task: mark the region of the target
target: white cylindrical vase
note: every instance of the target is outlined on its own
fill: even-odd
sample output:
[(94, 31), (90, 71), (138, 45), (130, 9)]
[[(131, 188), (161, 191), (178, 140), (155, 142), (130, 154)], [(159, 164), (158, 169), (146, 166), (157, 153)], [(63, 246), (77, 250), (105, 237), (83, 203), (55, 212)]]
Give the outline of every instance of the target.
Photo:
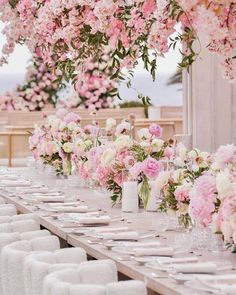
[(146, 210), (152, 212), (157, 211), (158, 207), (158, 202), (157, 197), (159, 193), (154, 181), (149, 181), (150, 189), (150, 197), (147, 204)]
[(125, 181), (124, 183), (123, 181), (122, 192), (122, 211), (125, 212), (130, 212), (137, 213), (139, 209), (138, 189), (138, 185), (136, 181)]

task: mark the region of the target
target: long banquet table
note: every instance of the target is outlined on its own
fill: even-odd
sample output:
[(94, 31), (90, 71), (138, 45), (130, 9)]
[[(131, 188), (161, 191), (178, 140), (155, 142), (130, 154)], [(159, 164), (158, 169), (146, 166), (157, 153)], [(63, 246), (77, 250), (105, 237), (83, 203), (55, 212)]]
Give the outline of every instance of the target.
[[(94, 239), (72, 233), (72, 228), (65, 228), (61, 226), (61, 222), (56, 219), (48, 211), (39, 210), (37, 206), (28, 203), (18, 197), (8, 195), (4, 189), (0, 189), (0, 196), (5, 198), (7, 202), (15, 205), (20, 213), (27, 213), (34, 212), (38, 214), (41, 226), (49, 230), (60, 238), (65, 245), (84, 248), (88, 255), (95, 259), (111, 259), (115, 261), (119, 272), (126, 277), (141, 280), (145, 282), (147, 286), (149, 294), (176, 295), (204, 295), (209, 293), (194, 290), (186, 287), (182, 284), (178, 284), (175, 280), (159, 271), (140, 265), (135, 261), (111, 250), (109, 250), (101, 244), (94, 244), (90, 241)], [(137, 230), (153, 230), (158, 232), (158, 213), (146, 212), (141, 212), (136, 214), (126, 213), (122, 213), (119, 207), (111, 207), (111, 202), (109, 196), (104, 193), (99, 193), (87, 188), (79, 188), (67, 187), (66, 192), (67, 196), (79, 200), (83, 204), (109, 215), (113, 220), (111, 224), (119, 226), (126, 226), (130, 229)], [(236, 257), (229, 252), (216, 253), (212, 253), (205, 251), (199, 251), (192, 253), (190, 249), (180, 257), (186, 256), (197, 255), (203, 261), (219, 261), (230, 260), (236, 267)], [(39, 181), (48, 186), (54, 188), (59, 185), (56, 179), (50, 179), (49, 177), (41, 175), (35, 175), (29, 167), (22, 169), (10, 169), (10, 171), (20, 174), (25, 178)], [(173, 244), (178, 233), (170, 232), (159, 233), (159, 234), (152, 240), (160, 241), (163, 245)]]

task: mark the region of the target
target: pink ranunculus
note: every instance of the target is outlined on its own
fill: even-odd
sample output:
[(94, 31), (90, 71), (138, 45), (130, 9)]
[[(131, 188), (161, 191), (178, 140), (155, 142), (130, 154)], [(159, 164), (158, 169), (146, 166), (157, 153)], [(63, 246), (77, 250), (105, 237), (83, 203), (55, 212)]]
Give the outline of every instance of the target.
[(158, 138), (162, 137), (163, 130), (160, 125), (154, 123), (149, 126), (149, 130), (150, 134)]
[(189, 201), (189, 189), (184, 187), (180, 187), (176, 189), (174, 193), (175, 197), (178, 202), (182, 202)]
[(135, 162), (135, 158), (133, 156), (129, 155), (125, 157), (123, 163), (124, 161), (124, 164), (127, 170), (128, 169), (129, 169), (134, 166)]
[(161, 162), (151, 157), (148, 157), (142, 164), (142, 169), (145, 175), (150, 179), (155, 179), (163, 168), (163, 166)]

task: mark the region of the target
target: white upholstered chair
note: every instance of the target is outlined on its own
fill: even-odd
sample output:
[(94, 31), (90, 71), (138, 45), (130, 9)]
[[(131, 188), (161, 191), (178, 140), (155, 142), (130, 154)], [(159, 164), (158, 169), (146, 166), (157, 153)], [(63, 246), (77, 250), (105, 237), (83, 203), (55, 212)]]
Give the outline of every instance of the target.
[(0, 233), (6, 233), (19, 232), (19, 233), (32, 231), (39, 230), (40, 230), (40, 224), (36, 221), (32, 219), (28, 219), (30, 220), (23, 220), (0, 224)]
[(15, 206), (11, 204), (2, 204), (4, 205), (0, 205), (0, 216), (12, 216), (17, 214), (17, 211)]
[(62, 270), (68, 268), (77, 268), (80, 263), (86, 261), (87, 259), (86, 253), (83, 249), (79, 248), (66, 248), (64, 249), (57, 250), (54, 252), (47, 252), (37, 253), (31, 254), (25, 258), (24, 262), (24, 266), (23, 270), (24, 274), (25, 294), (28, 295), (42, 295), (42, 287), (45, 276), (57, 270)]
[(59, 239), (55, 236), (47, 236), (45, 237), (41, 237), (30, 240), (26, 240), (14, 242), (7, 246), (3, 247), (1, 254), (1, 267), (2, 279), (3, 295), (25, 295), (24, 279), (23, 272), (23, 266), (24, 258), (28, 255), (36, 251), (54, 251), (60, 249), (60, 244)]

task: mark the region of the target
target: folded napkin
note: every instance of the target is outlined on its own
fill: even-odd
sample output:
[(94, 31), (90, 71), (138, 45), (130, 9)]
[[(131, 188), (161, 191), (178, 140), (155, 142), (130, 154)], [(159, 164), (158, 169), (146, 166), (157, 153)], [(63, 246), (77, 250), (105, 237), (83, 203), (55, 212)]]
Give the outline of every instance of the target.
[(125, 247), (141, 248), (150, 247), (154, 248), (152, 247), (160, 246), (160, 242), (156, 241), (154, 242), (125, 242), (121, 244)]
[(103, 233), (102, 236), (103, 239), (116, 240), (138, 240), (139, 236), (139, 234), (135, 231), (130, 231), (128, 232), (122, 232), (118, 233), (120, 232), (115, 233), (109, 232), (111, 233), (106, 232), (108, 233)]
[(47, 196), (41, 195), (34, 198), (34, 199), (38, 201), (39, 202), (64, 202), (64, 201), (66, 197), (64, 195), (60, 196), (55, 196), (51, 195), (53, 196), (45, 195)]
[(184, 263), (197, 262), (200, 260), (196, 257), (189, 257), (173, 258), (167, 257), (163, 257), (159, 259), (158, 263), (162, 265), (175, 264), (180, 263)]
[(0, 175), (0, 180), (17, 180), (19, 177), (20, 176), (8, 174), (3, 174), (5, 175)]
[(56, 206), (51, 208), (58, 212), (69, 212), (67, 213), (72, 212), (83, 213), (87, 213), (88, 211), (88, 207), (86, 206)]
[(1, 180), (0, 182), (0, 186), (13, 187), (26, 187), (31, 185), (31, 181), (25, 180)]
[(30, 187), (26, 188), (21, 188), (18, 190), (22, 193), (27, 194), (39, 193), (38, 194), (44, 193), (48, 193), (49, 192), (49, 188), (45, 187)]
[(98, 216), (100, 217), (94, 216), (95, 217), (91, 216), (92, 217), (81, 217), (76, 220), (77, 221), (82, 224), (109, 224), (111, 220), (112, 219), (108, 216)]
[(174, 249), (170, 247), (164, 247), (160, 248), (135, 248), (134, 251), (134, 255), (138, 257), (139, 256), (173, 256), (174, 254)]
[(116, 232), (128, 230), (128, 227), (112, 227), (110, 228), (98, 228), (93, 230), (93, 232), (98, 233), (96, 234), (101, 234), (109, 232)]
[(204, 263), (198, 262), (200, 263), (189, 263), (177, 264), (173, 264), (169, 265), (171, 269), (175, 270), (176, 272), (187, 273), (207, 273), (205, 274), (211, 273), (215, 273), (217, 270), (217, 266), (215, 263), (209, 262)]

